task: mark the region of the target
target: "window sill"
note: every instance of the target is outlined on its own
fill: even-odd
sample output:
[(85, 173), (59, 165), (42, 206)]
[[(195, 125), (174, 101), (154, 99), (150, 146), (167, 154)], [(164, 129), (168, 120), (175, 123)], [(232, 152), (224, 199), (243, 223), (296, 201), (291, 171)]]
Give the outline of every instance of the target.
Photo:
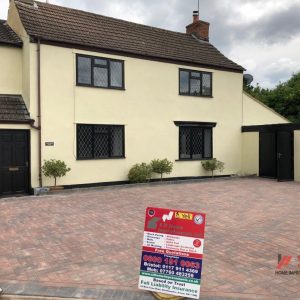
[(184, 96), (198, 98), (206, 98), (210, 99), (215, 98), (213, 96), (209, 96), (199, 95), (183, 94), (180, 94), (179, 92), (179, 96)]
[(126, 89), (125, 88), (109, 87), (101, 87), (88, 85), (80, 84), (76, 84), (76, 87), (94, 88), (97, 89), (112, 90), (126, 91)]
[(198, 161), (202, 161), (211, 160), (214, 158), (203, 158), (201, 159), (178, 159), (174, 161), (179, 162), (187, 162)]
[(108, 157), (104, 158), (76, 158), (77, 161), (88, 161), (103, 160), (119, 160), (126, 159), (126, 157)]

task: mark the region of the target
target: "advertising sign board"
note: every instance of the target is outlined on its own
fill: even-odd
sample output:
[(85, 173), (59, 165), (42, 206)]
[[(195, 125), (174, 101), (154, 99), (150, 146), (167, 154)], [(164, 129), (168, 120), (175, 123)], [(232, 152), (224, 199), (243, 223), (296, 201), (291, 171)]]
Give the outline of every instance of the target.
[(200, 291), (203, 251), (205, 224), (205, 214), (201, 213), (149, 207), (146, 210), (142, 253), (139, 282), (139, 288), (155, 292), (197, 299), (200, 297)]

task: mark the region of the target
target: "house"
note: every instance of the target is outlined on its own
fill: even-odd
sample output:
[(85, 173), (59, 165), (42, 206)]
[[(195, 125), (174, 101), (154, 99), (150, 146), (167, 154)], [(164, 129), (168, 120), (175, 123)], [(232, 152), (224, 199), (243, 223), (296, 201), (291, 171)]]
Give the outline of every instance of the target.
[[(201, 167), (201, 160), (215, 157), (226, 163), (222, 175), (243, 174), (259, 174), (259, 128), (250, 126), (287, 123), (287, 120), (242, 92), (244, 68), (227, 58), (209, 42), (209, 23), (199, 20), (198, 13), (194, 14), (192, 23), (186, 27), (186, 33), (174, 32), (50, 4), (29, 0), (11, 0), (7, 20), (0, 22), (0, 146), (1, 194), (27, 193), (34, 187), (53, 185), (52, 180), (45, 178), (41, 172), (42, 161), (53, 158), (63, 160), (72, 170), (67, 176), (59, 180), (59, 184), (70, 187), (74, 186), (117, 183), (127, 181), (128, 170), (136, 163), (148, 162), (156, 158), (167, 158), (174, 162), (174, 170), (168, 177), (177, 178), (203, 177), (208, 175)], [(295, 178), (300, 179), (300, 170), (296, 169)]]

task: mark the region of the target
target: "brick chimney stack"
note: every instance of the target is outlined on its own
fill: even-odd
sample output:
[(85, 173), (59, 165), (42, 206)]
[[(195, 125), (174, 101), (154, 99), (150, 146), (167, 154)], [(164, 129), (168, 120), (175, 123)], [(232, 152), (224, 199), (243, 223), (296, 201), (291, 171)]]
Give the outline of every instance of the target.
[(202, 21), (199, 18), (199, 11), (194, 11), (193, 14), (193, 23), (189, 24), (191, 25), (186, 26), (186, 33), (190, 35), (194, 35), (198, 38), (205, 41), (209, 41), (209, 28), (210, 24), (208, 22)]

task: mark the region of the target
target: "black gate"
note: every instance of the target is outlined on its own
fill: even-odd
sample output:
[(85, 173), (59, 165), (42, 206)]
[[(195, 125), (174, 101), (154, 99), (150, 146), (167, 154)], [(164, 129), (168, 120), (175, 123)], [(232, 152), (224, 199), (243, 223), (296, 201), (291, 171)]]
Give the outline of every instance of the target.
[(278, 131), (277, 134), (277, 167), (278, 165), (277, 177), (279, 181), (286, 181), (293, 180), (294, 178), (294, 133), (290, 131)]
[(294, 164), (293, 159), (294, 155), (293, 150), (293, 131), (276, 131), (261, 131), (259, 139), (259, 172), (261, 177), (276, 178), (280, 181), (288, 181), (294, 179)]
[(29, 131), (25, 130), (0, 130), (0, 196), (6, 195), (25, 194), (29, 193)]

